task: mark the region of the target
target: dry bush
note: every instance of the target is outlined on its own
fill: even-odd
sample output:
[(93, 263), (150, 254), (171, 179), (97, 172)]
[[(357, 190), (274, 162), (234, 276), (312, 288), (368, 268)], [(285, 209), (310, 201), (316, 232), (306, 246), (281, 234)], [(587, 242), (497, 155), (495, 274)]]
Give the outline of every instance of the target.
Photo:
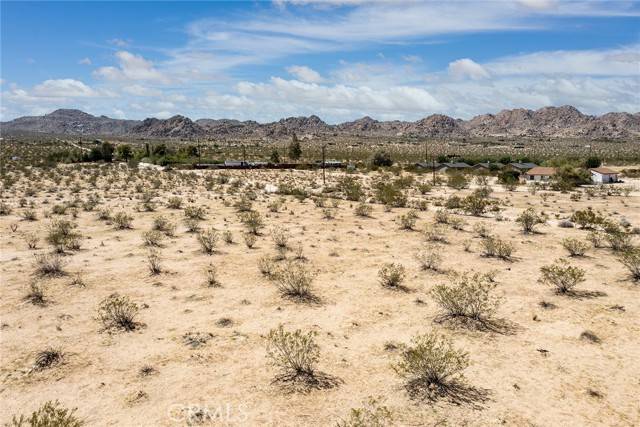
[(499, 238), (495, 236), (488, 236), (481, 241), (484, 256), (491, 257), (495, 257), (506, 260), (510, 260), (514, 249), (512, 244)]
[(614, 252), (620, 252), (628, 250), (632, 247), (632, 236), (624, 231), (620, 227), (615, 224), (610, 223), (605, 226), (605, 238)]
[(403, 288), (402, 284), (404, 280), (405, 276), (405, 269), (403, 265), (394, 263), (387, 263), (382, 266), (378, 272), (378, 276), (380, 284), (384, 287), (395, 289), (399, 289)]
[(58, 254), (39, 253), (34, 255), (35, 261), (35, 271), (37, 275), (44, 276), (56, 276), (65, 275), (64, 268), (63, 269), (65, 263), (63, 258)]
[(150, 248), (147, 257), (147, 263), (149, 270), (152, 275), (157, 275), (162, 272), (160, 252), (154, 248)]
[(312, 331), (305, 333), (298, 329), (292, 332), (286, 331), (281, 324), (278, 328), (271, 330), (267, 336), (267, 345), (266, 349), (270, 364), (280, 369), (282, 374), (279, 379), (307, 381), (312, 380), (316, 374), (315, 367), (319, 358), (319, 347), (316, 343), (314, 338), (316, 334)]
[(363, 202), (356, 205), (356, 206), (354, 210), (355, 215), (362, 217), (370, 217), (372, 213), (373, 209), (371, 206)]
[(217, 245), (218, 237), (218, 232), (214, 228), (210, 228), (210, 229), (197, 233), (197, 239), (200, 245), (202, 250), (204, 254), (210, 255), (214, 253)]
[(465, 321), (469, 320), (474, 322), (478, 326), (486, 323), (495, 313), (501, 299), (493, 294), (496, 284), (490, 280), (488, 276), (477, 272), (465, 272), (451, 276), (451, 284), (440, 284), (434, 287), (431, 293), (436, 302), (444, 311), (443, 317), (451, 319), (457, 319)]
[(303, 301), (310, 301), (316, 299), (312, 290), (312, 283), (315, 276), (305, 265), (298, 262), (287, 262), (285, 265), (275, 271), (272, 277), (282, 295), (288, 297)]
[(406, 213), (398, 217), (399, 223), (400, 221), (401, 229), (408, 230), (413, 230), (415, 226), (416, 222), (419, 217), (415, 210), (411, 210)]
[(553, 264), (540, 267), (541, 275), (539, 282), (555, 287), (557, 293), (564, 294), (571, 292), (575, 286), (584, 281), (585, 271), (578, 267), (572, 266), (566, 261), (562, 259), (558, 259)]
[(111, 220), (112, 214), (111, 215), (111, 210), (107, 208), (103, 208), (98, 211), (97, 217), (99, 220), (103, 220), (106, 221)]
[(83, 288), (87, 286), (84, 280), (83, 275), (81, 271), (77, 271), (79, 272), (74, 273), (69, 284), (71, 286), (79, 287)]
[(267, 255), (263, 255), (258, 261), (258, 268), (262, 275), (268, 277), (272, 277), (276, 271), (276, 267), (275, 263), (273, 259)]
[(209, 287), (220, 287), (221, 285), (220, 280), (219, 282), (217, 268), (211, 263), (205, 268), (206, 284)]
[(121, 296), (115, 293), (106, 298), (99, 304), (98, 311), (98, 317), (106, 329), (117, 329), (127, 331), (135, 330), (139, 325), (136, 319), (139, 310), (138, 305), (134, 303), (126, 296)]
[(37, 249), (39, 238), (36, 233), (27, 233), (24, 235), (24, 239), (27, 244), (28, 248), (33, 250)]
[(181, 198), (176, 196), (177, 197), (170, 197), (167, 202), (167, 207), (170, 209), (181, 209), (182, 205), (183, 202)]
[(204, 220), (206, 217), (206, 215), (204, 207), (198, 206), (189, 206), (184, 208), (184, 216), (189, 219), (196, 220)]
[(122, 211), (117, 213), (113, 216), (111, 220), (116, 230), (132, 229), (132, 223), (133, 217)]
[(11, 206), (5, 202), (4, 201), (0, 201), (0, 216), (6, 216), (11, 214), (13, 210)]
[(436, 224), (449, 224), (449, 223), (451, 219), (451, 215), (447, 210), (441, 209), (435, 212), (434, 216), (434, 220)]
[(420, 251), (415, 255), (416, 259), (419, 263), (421, 268), (425, 270), (439, 271), (442, 258), (439, 250), (435, 247), (432, 246)]
[(86, 424), (83, 420), (75, 416), (76, 408), (70, 410), (61, 406), (57, 400), (55, 402), (49, 401), (45, 403), (29, 416), (21, 415), (19, 417), (13, 416), (11, 423), (6, 425), (12, 427), (80, 427)]
[(250, 234), (258, 235), (260, 231), (264, 226), (264, 222), (259, 212), (255, 211), (245, 212), (240, 214), (240, 218), (242, 223)]
[(37, 371), (41, 371), (55, 366), (63, 362), (64, 354), (59, 348), (49, 347), (37, 353), (35, 359), (33, 369)]
[(322, 210), (322, 214), (323, 218), (327, 220), (331, 220), (335, 218), (334, 208), (323, 208)]
[(27, 294), (24, 299), (34, 304), (32, 305), (45, 306), (47, 303), (46, 290), (45, 285), (37, 282), (32, 281), (29, 286)]
[(425, 391), (432, 400), (447, 393), (447, 389), (463, 381), (463, 371), (469, 364), (468, 353), (454, 348), (452, 342), (442, 335), (433, 332), (428, 334), (416, 336), (410, 345), (405, 348), (399, 361), (393, 365), (394, 371), (401, 377), (408, 381), (408, 388), (412, 390), (419, 389)]
[(535, 232), (535, 226), (539, 224), (544, 224), (546, 221), (546, 217), (542, 214), (537, 213), (534, 208), (529, 208), (525, 210), (516, 218), (516, 222), (520, 224), (524, 233), (531, 233)]
[(423, 232), (425, 239), (429, 242), (443, 243), (447, 243), (448, 241), (446, 234), (448, 229), (441, 224), (427, 224)]
[(234, 240), (232, 232), (229, 230), (225, 230), (222, 234), (222, 238), (225, 243), (230, 245), (234, 243)]
[(67, 249), (72, 250), (79, 249), (81, 235), (75, 231), (76, 224), (67, 220), (53, 220), (47, 227), (47, 234), (46, 239), (49, 244), (53, 246), (56, 252), (63, 253)]
[(628, 269), (631, 274), (632, 278), (636, 281), (640, 281), (640, 247), (634, 247), (621, 252), (618, 256), (619, 261)]
[(187, 228), (187, 232), (194, 233), (198, 232), (200, 229), (199, 220), (197, 219), (189, 218), (185, 218), (184, 221), (185, 227)]
[(578, 210), (572, 214), (571, 221), (579, 226), (584, 229), (592, 229), (604, 222), (605, 218), (601, 213), (590, 208), (583, 210)]
[(23, 220), (28, 221), (36, 221), (37, 219), (37, 214), (35, 210), (30, 208), (23, 210), (21, 213)]
[(170, 221), (170, 220), (163, 216), (156, 216), (153, 221), (152, 229), (163, 233), (169, 236), (173, 236), (175, 232), (176, 225)]
[(165, 236), (160, 232), (156, 230), (151, 230), (149, 231), (143, 232), (142, 236), (143, 240), (145, 246), (154, 247), (160, 247)]
[(337, 422), (336, 427), (384, 427), (391, 426), (393, 422), (392, 412), (385, 406), (380, 406), (377, 399), (370, 398), (362, 407), (351, 409), (347, 418)]
[(473, 230), (479, 238), (486, 238), (490, 236), (491, 234), (491, 230), (486, 224), (482, 223), (477, 223), (473, 225)]
[(563, 246), (569, 253), (571, 257), (579, 257), (584, 255), (588, 249), (589, 245), (585, 242), (579, 239), (575, 238), (566, 238), (561, 241)]
[(257, 238), (255, 234), (249, 233), (244, 233), (243, 236), (245, 244), (249, 249), (253, 248), (257, 240)]
[(276, 249), (284, 248), (284, 249), (288, 248), (288, 244), (290, 237), (289, 231), (281, 227), (274, 227), (271, 232), (271, 235), (275, 245)]

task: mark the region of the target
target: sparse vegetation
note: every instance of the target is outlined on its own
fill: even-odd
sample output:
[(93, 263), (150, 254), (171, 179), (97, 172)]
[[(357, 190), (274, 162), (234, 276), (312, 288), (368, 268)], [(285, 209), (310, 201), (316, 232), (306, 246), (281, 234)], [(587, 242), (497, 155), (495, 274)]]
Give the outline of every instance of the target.
[(559, 259), (554, 262), (554, 264), (544, 266), (540, 268), (541, 273), (540, 282), (554, 287), (557, 293), (564, 294), (570, 293), (578, 284), (584, 281), (585, 271), (578, 267), (573, 266), (563, 259)]

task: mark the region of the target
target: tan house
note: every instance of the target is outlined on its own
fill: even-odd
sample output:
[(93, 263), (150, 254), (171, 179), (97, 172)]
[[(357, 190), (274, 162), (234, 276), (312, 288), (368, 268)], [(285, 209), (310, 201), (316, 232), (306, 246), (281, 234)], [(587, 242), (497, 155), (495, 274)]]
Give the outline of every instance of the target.
[(549, 180), (549, 179), (556, 174), (556, 169), (552, 167), (546, 167), (536, 166), (523, 174), (524, 180), (527, 182), (545, 182)]

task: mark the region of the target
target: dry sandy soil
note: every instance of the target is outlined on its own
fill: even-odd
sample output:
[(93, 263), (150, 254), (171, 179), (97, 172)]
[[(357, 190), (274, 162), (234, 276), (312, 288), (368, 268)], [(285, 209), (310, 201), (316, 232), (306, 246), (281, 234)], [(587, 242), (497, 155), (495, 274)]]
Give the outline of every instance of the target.
[[(323, 183), (317, 172), (232, 172), (246, 181), (259, 183), (254, 208), (264, 216), (266, 226), (253, 249), (246, 248), (242, 236), (244, 229), (232, 204), (237, 196), (227, 194), (228, 184), (207, 192), (202, 184), (192, 185), (174, 180), (156, 191), (156, 212), (139, 212), (140, 203), (133, 182), (114, 181), (106, 191), (106, 179), (98, 179), (99, 190), (85, 182), (78, 195), (83, 199), (94, 192), (103, 198), (99, 207), (133, 214), (133, 229), (119, 231), (93, 213), (78, 209), (78, 230), (83, 236), (81, 249), (64, 255), (66, 276), (42, 279), (34, 275), (34, 252), (51, 251), (44, 239), (46, 225), (51, 221), (42, 214), (57, 203), (76, 197), (64, 182), (51, 191), (52, 183), (39, 180), (34, 201), (39, 220), (21, 221), (18, 202), (26, 183), (21, 182), (4, 196), (14, 212), (0, 218), (2, 295), (1, 302), (0, 422), (9, 422), (14, 414), (28, 414), (46, 401), (58, 399), (65, 407), (77, 407), (77, 414), (90, 425), (144, 425), (165, 426), (197, 424), (186, 408), (195, 405), (220, 416), (204, 425), (333, 425), (370, 396), (377, 397), (393, 414), (394, 425), (631, 426), (640, 424), (640, 289), (609, 248), (589, 249), (585, 257), (570, 259), (560, 240), (569, 236), (584, 239), (588, 232), (575, 228), (559, 228), (558, 219), (569, 217), (574, 210), (590, 206), (617, 220), (625, 218), (634, 226), (640, 225), (640, 194), (570, 200), (570, 194), (549, 193), (546, 201), (523, 188), (507, 193), (495, 184), (492, 198), (503, 200), (502, 220), (458, 215), (467, 222), (464, 232), (448, 228), (448, 243), (439, 245), (445, 271), (497, 271), (497, 293), (504, 298), (496, 316), (512, 326), (509, 333), (477, 331), (434, 322), (440, 310), (429, 293), (434, 285), (448, 281), (447, 274), (421, 270), (414, 256), (425, 244), (423, 232), (400, 230), (397, 217), (409, 209), (395, 208), (389, 212), (376, 203), (369, 219), (354, 215), (355, 202), (341, 201), (333, 219), (326, 219), (310, 198), (302, 202), (288, 195), (279, 213), (269, 212), (266, 204), (283, 196), (263, 192), (264, 185), (284, 175), (310, 189), (310, 182)], [(457, 404), (444, 397), (434, 402), (412, 399), (391, 366), (400, 356), (400, 345), (435, 329), (469, 353), (470, 365), (465, 371), (466, 383), (482, 392), (484, 398)], [(281, 324), (290, 330), (316, 331), (320, 350), (319, 370), (336, 378), (337, 386), (303, 393), (287, 391), (273, 380), (277, 373), (265, 356), (266, 333)], [(276, 254), (269, 230), (276, 225), (288, 229), (294, 242), (302, 242), (308, 266), (318, 272), (313, 284), (320, 303), (304, 304), (282, 298), (275, 285), (258, 270), (259, 257)], [(165, 201), (174, 194), (183, 198), (186, 205), (206, 206), (207, 215), (201, 226), (231, 231), (236, 243), (227, 244), (220, 240), (214, 255), (203, 254), (194, 234), (186, 232), (182, 211), (166, 208)], [(596, 296), (564, 297), (538, 282), (541, 267), (561, 257), (586, 270), (586, 281), (578, 286)], [(141, 305), (138, 319), (144, 326), (132, 332), (105, 331), (97, 318), (97, 305), (115, 291)], [(157, 215), (165, 215), (178, 225), (175, 236), (165, 239), (161, 252), (163, 273), (150, 275), (142, 236)], [(485, 222), (493, 233), (515, 244), (515, 256), (511, 262), (482, 256), (473, 224)], [(405, 265), (407, 293), (385, 289), (378, 283), (377, 270), (387, 261)], [(529, 206), (550, 215), (537, 234), (524, 235), (513, 219)], [(65, 352), (64, 363), (42, 371), (32, 370), (36, 353), (50, 345)], [(40, 307), (24, 299), (32, 280), (45, 284), (48, 303)], [(222, 287), (205, 287), (205, 270), (210, 262), (217, 266)], [(432, 202), (455, 192), (440, 186), (424, 196), (414, 192), (411, 197)], [(185, 343), (185, 333), (208, 335), (208, 341), (195, 349)], [(35, 231), (41, 238), (37, 251), (28, 249), (22, 234)], [(417, 231), (432, 222), (437, 207), (419, 213)], [(75, 272), (81, 272), (86, 288), (70, 285)], [(587, 329), (602, 339), (598, 344), (580, 337)], [(155, 368), (149, 376), (139, 374), (144, 365)], [(555, 308), (541, 308), (542, 300), (555, 304)], [(471, 251), (464, 250), (463, 241), (472, 240)], [(148, 183), (160, 173), (147, 171)], [(332, 172), (328, 178), (332, 183), (341, 173)], [(217, 171), (199, 173), (215, 176)]]

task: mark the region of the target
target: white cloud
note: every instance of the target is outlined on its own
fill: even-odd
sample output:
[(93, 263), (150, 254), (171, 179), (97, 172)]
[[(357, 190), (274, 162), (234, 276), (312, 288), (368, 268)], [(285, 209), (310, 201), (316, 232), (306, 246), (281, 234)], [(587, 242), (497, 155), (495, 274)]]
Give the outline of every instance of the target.
[(449, 63), (448, 67), (448, 71), (453, 77), (458, 78), (470, 78), (476, 80), (480, 79), (489, 78), (489, 74), (484, 67), (479, 64), (468, 58), (463, 58)]
[(157, 70), (151, 61), (147, 60), (141, 56), (125, 51), (118, 51), (115, 55), (119, 63), (119, 67), (110, 66), (98, 68), (94, 73), (96, 77), (111, 81), (132, 80), (154, 81), (166, 83), (170, 80)]
[(124, 86), (122, 90), (127, 93), (133, 95), (137, 96), (152, 97), (159, 97), (162, 93), (161, 91), (156, 89), (143, 86), (138, 84)]
[(55, 98), (57, 97), (64, 98), (68, 97), (72, 98), (85, 97), (95, 97), (99, 96), (99, 93), (80, 81), (72, 79), (58, 79), (56, 80), (47, 80), (39, 84), (34, 87), (32, 93), (34, 96)]
[(306, 66), (299, 66), (295, 65), (286, 68), (286, 71), (301, 81), (311, 83), (318, 83), (323, 81), (323, 79), (319, 73), (312, 69)]
[(113, 117), (119, 119), (126, 119), (126, 115), (124, 111), (120, 109), (114, 109), (113, 112)]
[(91, 65), (92, 63), (91, 59), (87, 57), (84, 58), (79, 60), (78, 63), (80, 65)]
[(114, 38), (106, 41), (109, 43), (118, 47), (128, 47), (130, 43), (129, 42), (129, 41), (118, 38)]

